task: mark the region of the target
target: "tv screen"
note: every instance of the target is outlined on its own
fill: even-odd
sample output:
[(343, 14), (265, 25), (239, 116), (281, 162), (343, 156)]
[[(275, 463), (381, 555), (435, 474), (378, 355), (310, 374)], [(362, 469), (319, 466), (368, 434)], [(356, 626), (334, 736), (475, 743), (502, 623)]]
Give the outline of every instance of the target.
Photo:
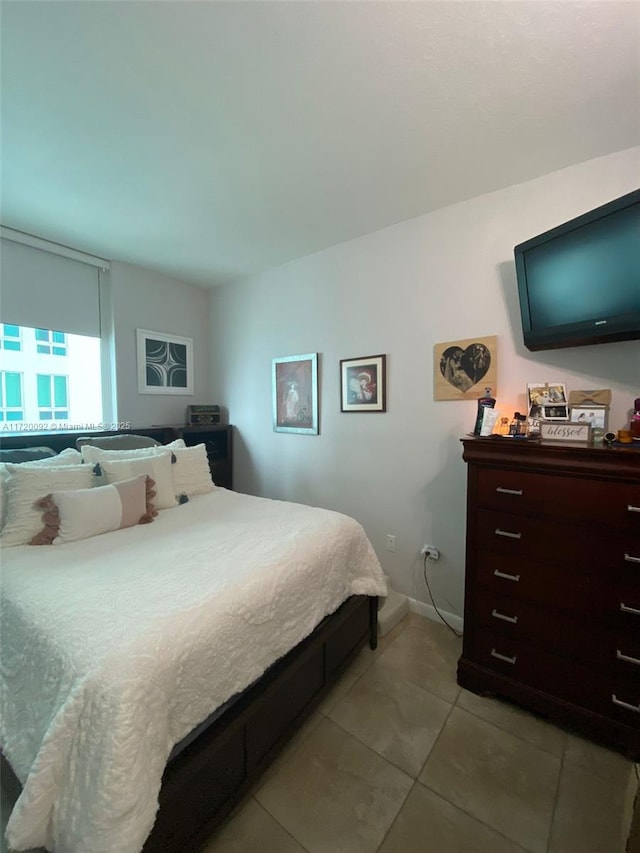
[(542, 350), (640, 338), (640, 189), (516, 246), (514, 251), (524, 342), (530, 350)]

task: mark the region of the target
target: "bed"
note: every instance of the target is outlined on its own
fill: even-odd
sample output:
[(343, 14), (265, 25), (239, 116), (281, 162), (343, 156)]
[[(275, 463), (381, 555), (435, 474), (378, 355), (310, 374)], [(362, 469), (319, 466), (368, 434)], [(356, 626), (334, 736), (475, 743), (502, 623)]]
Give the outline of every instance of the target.
[(128, 853), (195, 850), (266, 765), (282, 743), (367, 640), (375, 647), (377, 596), (387, 592), (379, 563), (360, 525), (339, 513), (216, 489), (158, 514), (153, 524), (128, 527), (88, 539), (43, 547), (20, 545), (3, 549), (2, 620), (2, 750), (23, 786), (6, 833), (15, 850), (41, 846), (67, 853)]

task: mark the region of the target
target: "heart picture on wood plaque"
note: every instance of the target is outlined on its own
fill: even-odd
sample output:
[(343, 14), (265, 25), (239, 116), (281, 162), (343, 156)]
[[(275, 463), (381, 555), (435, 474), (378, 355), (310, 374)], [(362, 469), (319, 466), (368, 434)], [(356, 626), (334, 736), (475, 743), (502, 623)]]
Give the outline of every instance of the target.
[(436, 344), (434, 348), (434, 396), (436, 400), (475, 399), (483, 395), (485, 387), (491, 387), (495, 397), (497, 370), (496, 360), (497, 350), (497, 337), (488, 337)]

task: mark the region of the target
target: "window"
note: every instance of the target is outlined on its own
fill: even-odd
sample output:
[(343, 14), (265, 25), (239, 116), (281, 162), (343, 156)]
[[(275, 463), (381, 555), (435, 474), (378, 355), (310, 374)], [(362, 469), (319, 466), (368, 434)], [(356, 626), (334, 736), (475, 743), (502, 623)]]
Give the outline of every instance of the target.
[(40, 420), (67, 420), (69, 415), (68, 396), (68, 377), (63, 375), (37, 374), (37, 397)]
[(36, 329), (35, 334), (37, 345), (37, 352), (41, 354), (50, 354), (60, 356), (67, 356), (67, 335), (62, 332), (50, 330)]
[(0, 421), (22, 421), (24, 417), (22, 385), (22, 374), (17, 372), (10, 372), (4, 371), (0, 373)]
[[(60, 428), (63, 421), (68, 429), (96, 429), (93, 425), (103, 423), (101, 369), (101, 338), (14, 325), (0, 324), (0, 333), (11, 340), (18, 340), (22, 344), (18, 351), (1, 351), (2, 364), (7, 376), (20, 376), (20, 381), (16, 386), (16, 379), (7, 380), (3, 386), (3, 421), (15, 421), (10, 430), (48, 431), (54, 428)], [(7, 389), (11, 391), (11, 403), (8, 402)], [(7, 337), (6, 328), (13, 334)]]
[[(115, 399), (114, 378), (114, 333), (111, 312), (112, 305), (108, 261), (3, 227), (0, 236), (0, 252), (2, 259), (2, 298), (0, 320), (0, 347), (1, 369), (22, 374), (22, 406), (25, 415), (22, 423), (10, 426), (12, 430), (49, 432), (54, 429), (92, 430), (112, 418)], [(40, 406), (38, 396), (38, 376), (62, 375), (66, 377), (66, 406), (63, 389), (59, 386), (57, 401), (55, 383), (49, 382), (49, 405)], [(52, 420), (63, 411), (68, 411), (68, 421)], [(39, 411), (50, 412), (50, 420), (40, 420)], [(4, 340), (12, 340), (8, 348), (2, 344)]]
[(12, 351), (19, 351), (22, 349), (21, 334), (20, 326), (8, 324), (0, 324), (0, 348)]

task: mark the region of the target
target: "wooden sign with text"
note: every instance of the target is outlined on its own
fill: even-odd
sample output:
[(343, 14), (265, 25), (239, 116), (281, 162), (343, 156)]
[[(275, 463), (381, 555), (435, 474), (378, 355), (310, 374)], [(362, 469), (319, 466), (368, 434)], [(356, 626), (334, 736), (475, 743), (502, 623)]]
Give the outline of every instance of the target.
[(562, 423), (554, 422), (546, 422), (542, 421), (540, 424), (540, 436), (543, 441), (555, 441), (584, 443), (588, 444), (591, 440), (591, 423), (580, 423), (566, 422)]

